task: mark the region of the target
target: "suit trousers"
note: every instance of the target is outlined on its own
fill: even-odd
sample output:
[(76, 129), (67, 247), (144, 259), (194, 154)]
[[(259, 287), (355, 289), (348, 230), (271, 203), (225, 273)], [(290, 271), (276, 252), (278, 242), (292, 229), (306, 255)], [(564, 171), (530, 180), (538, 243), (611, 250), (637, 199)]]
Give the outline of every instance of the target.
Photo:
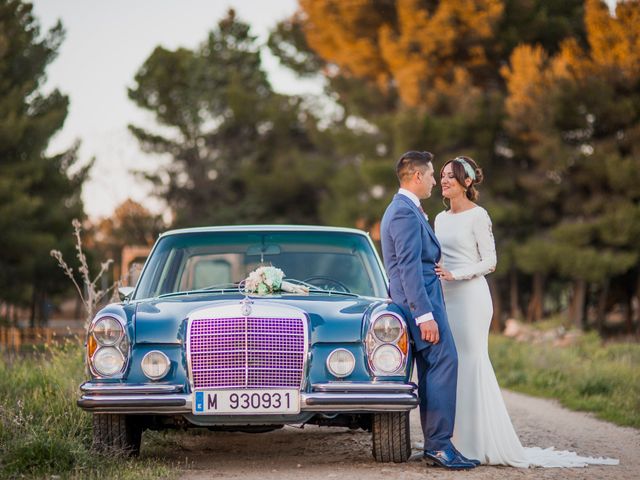
[(425, 348), (414, 352), (417, 370), (420, 417), (424, 438), (424, 450), (441, 450), (451, 446), (451, 438), (453, 434), (456, 406), (457, 372), (458, 364), (457, 353), (453, 337), (449, 328), (440, 328), (440, 341), (436, 344), (430, 344)]

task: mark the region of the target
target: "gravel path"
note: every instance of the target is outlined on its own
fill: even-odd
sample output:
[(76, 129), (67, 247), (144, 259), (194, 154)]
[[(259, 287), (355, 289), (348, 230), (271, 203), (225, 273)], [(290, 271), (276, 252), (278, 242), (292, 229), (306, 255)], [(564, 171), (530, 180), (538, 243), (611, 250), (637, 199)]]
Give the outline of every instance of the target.
[[(620, 459), (620, 466), (595, 466), (571, 469), (522, 469), (482, 466), (474, 470), (463, 472), (454, 472), (428, 466), (423, 460), (415, 459), (403, 464), (377, 464), (371, 456), (370, 434), (361, 431), (353, 432), (343, 428), (306, 427), (302, 429), (290, 427), (264, 434), (216, 433), (195, 436), (185, 435), (176, 450), (174, 460), (188, 466), (181, 475), (183, 480), (201, 480), (215, 478), (261, 479), (346, 479), (418, 479), (426, 477), (437, 479), (467, 478), (472, 479), (510, 479), (515, 478), (550, 479), (640, 479), (640, 430), (621, 427), (595, 419), (589, 414), (568, 411), (555, 402), (504, 391), (504, 397), (516, 428), (524, 445), (573, 450), (582, 455), (609, 456)], [(422, 440), (417, 411), (413, 410), (411, 424), (413, 441)]]

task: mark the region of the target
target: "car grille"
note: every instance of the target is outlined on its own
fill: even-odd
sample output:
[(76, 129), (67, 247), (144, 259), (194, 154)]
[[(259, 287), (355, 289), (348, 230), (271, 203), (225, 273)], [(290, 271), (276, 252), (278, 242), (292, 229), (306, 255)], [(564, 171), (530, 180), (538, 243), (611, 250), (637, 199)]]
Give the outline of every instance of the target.
[(193, 320), (190, 325), (189, 338), (192, 380), (195, 389), (212, 388), (300, 388), (303, 374), (305, 345), (305, 337), (304, 320), (297, 318), (240, 318), (218, 318)]

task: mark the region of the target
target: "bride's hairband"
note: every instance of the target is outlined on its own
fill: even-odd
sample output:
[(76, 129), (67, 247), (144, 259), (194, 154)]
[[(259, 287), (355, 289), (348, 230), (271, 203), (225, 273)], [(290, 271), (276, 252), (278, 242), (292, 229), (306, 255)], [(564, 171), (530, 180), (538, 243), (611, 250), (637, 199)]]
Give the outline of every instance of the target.
[(459, 162), (463, 167), (468, 177), (475, 181), (476, 179), (476, 175), (474, 170), (468, 162), (464, 159), (460, 157), (457, 157), (453, 160)]

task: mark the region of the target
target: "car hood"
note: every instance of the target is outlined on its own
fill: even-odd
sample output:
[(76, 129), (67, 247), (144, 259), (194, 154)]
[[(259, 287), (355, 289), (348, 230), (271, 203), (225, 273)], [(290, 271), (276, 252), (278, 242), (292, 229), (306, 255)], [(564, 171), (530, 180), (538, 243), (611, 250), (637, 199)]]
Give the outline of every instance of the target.
[[(305, 312), (309, 319), (310, 343), (357, 342), (362, 340), (363, 331), (362, 320), (367, 312), (379, 305), (383, 304), (385, 300), (362, 297), (350, 297), (339, 295), (323, 295), (313, 294), (308, 296), (290, 295), (251, 298), (254, 303), (266, 303), (273, 306), (281, 305), (296, 308)], [(187, 320), (191, 312), (205, 308), (227, 304), (240, 304), (244, 296), (238, 294), (228, 295), (216, 295), (206, 294), (164, 298), (142, 301), (137, 304), (135, 316), (135, 343), (182, 343), (186, 336)]]

